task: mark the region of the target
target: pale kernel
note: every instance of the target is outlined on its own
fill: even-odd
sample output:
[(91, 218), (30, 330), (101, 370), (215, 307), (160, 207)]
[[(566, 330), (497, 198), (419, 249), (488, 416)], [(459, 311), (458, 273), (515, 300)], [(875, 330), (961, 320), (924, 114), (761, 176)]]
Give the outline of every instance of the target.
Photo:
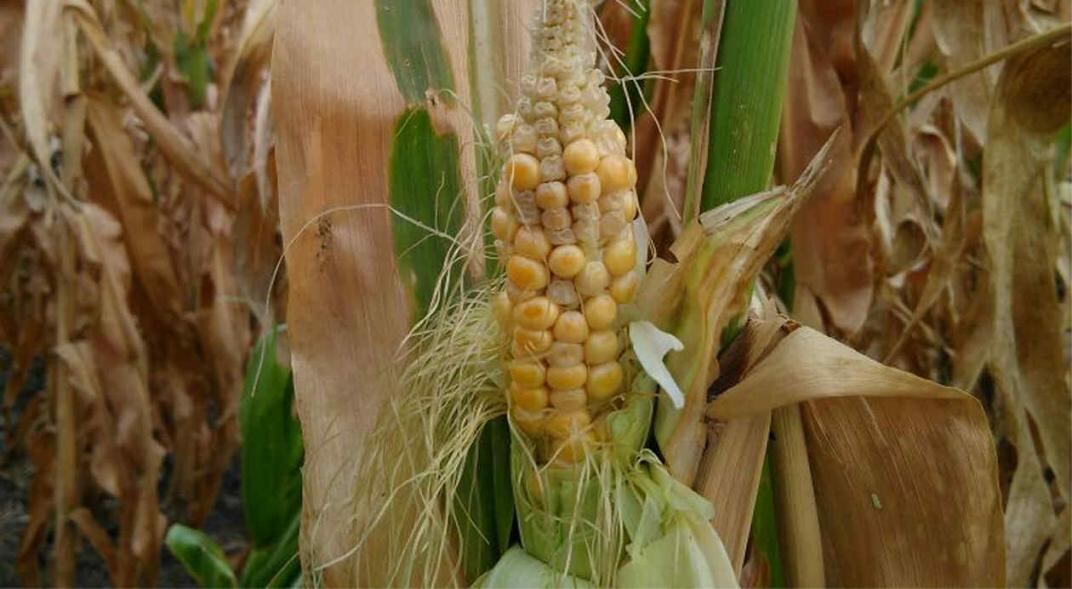
[(605, 192), (612, 192), (630, 187), (630, 166), (631, 162), (623, 156), (617, 155), (608, 155), (602, 159), (598, 167), (597, 172)]
[(587, 411), (581, 411), (563, 412), (557, 413), (548, 417), (545, 422), (545, 430), (550, 437), (562, 440), (566, 439), (581, 433), (591, 422), (591, 418)]
[(562, 149), (561, 145), (557, 139), (553, 137), (542, 137), (537, 141), (536, 148), (536, 154), (538, 158), (545, 158), (551, 156), (557, 156), (562, 154)]
[(515, 305), (532, 298), (537, 295), (535, 291), (520, 288), (512, 282), (507, 281), (506, 286), (506, 292), (509, 299)]
[(569, 390), (583, 387), (587, 379), (588, 370), (586, 364), (579, 364), (571, 367), (552, 367), (547, 369), (546, 374), (546, 380), (547, 384), (551, 389), (558, 390)]
[(519, 326), (533, 330), (547, 330), (553, 326), (559, 315), (559, 307), (546, 297), (538, 296), (518, 304), (513, 309), (513, 319)]
[(545, 210), (542, 214), (541, 218), (543, 226), (548, 229), (557, 231), (570, 228), (572, 223), (572, 219), (569, 210), (565, 208), (554, 208)]
[(619, 344), (616, 332), (609, 331), (598, 331), (592, 332), (584, 345), (584, 351), (585, 361), (591, 365), (597, 365), (612, 361), (617, 359), (619, 352)]
[(630, 239), (622, 239), (611, 242), (604, 250), (603, 258), (604, 264), (612, 276), (621, 276), (633, 270), (636, 264), (636, 244), (634, 240)]
[(512, 186), (519, 191), (532, 190), (539, 184), (539, 161), (533, 156), (526, 153), (517, 153), (510, 158), (505, 167), (505, 174), (510, 180)]
[(509, 138), (518, 122), (518, 117), (511, 113), (502, 116), (497, 122), (496, 127), (496, 134), (499, 141), (504, 141)]
[(535, 331), (518, 327), (514, 329), (514, 342), (521, 351), (525, 352), (515, 357), (524, 357), (545, 352), (548, 350), (553, 342), (553, 338), (551, 332), (544, 330)]
[(495, 237), (501, 240), (508, 242), (512, 240), (514, 235), (518, 228), (518, 223), (512, 214), (506, 209), (497, 206), (493, 209), (490, 223), (492, 232)]
[(556, 441), (553, 448), (551, 456), (554, 460), (554, 462), (563, 465), (568, 465), (575, 464), (583, 460), (588, 454), (588, 446), (593, 443), (594, 439), (590, 432), (586, 432), (579, 435)]
[(599, 176), (593, 173), (583, 173), (583, 174), (572, 176), (567, 182), (567, 186), (570, 198), (573, 202), (585, 204), (595, 202), (599, 197), (601, 193), (601, 182)]
[(566, 170), (561, 156), (555, 155), (544, 158), (540, 163), (539, 169), (540, 173), (540, 181), (545, 182), (558, 181), (566, 178)]
[(561, 342), (553, 342), (546, 357), (548, 365), (552, 367), (567, 367), (577, 365), (583, 363), (584, 359), (584, 345)]
[(584, 313), (589, 326), (593, 331), (604, 330), (612, 326), (616, 318), (618, 304), (608, 294), (601, 294), (589, 299), (584, 303)]
[(590, 374), (586, 389), (591, 400), (600, 401), (609, 398), (618, 392), (621, 387), (624, 376), (621, 365), (615, 361), (593, 366), (590, 369)]
[(554, 278), (547, 287), (547, 296), (551, 301), (564, 308), (574, 308), (578, 306), (580, 302), (575, 286), (572, 281), (568, 280)]
[(512, 255), (507, 262), (506, 273), (510, 280), (520, 289), (534, 291), (544, 288), (547, 284), (549, 278), (547, 269), (544, 264), (532, 259), (517, 255)]
[(532, 388), (526, 388), (515, 383), (510, 386), (510, 396), (514, 404), (527, 411), (539, 411), (548, 407), (549, 395), (548, 388), (540, 386)]
[(578, 291), (583, 297), (590, 297), (603, 293), (608, 288), (611, 278), (609, 273), (602, 261), (589, 261), (578, 275), (574, 281)]
[(548, 265), (551, 271), (557, 276), (564, 278), (572, 278), (582, 271), (586, 260), (582, 249), (575, 245), (562, 245), (553, 249), (548, 259)]
[(535, 412), (527, 411), (515, 404), (511, 410), (512, 421), (521, 431), (530, 436), (534, 436), (538, 435), (542, 432), (544, 424), (544, 415), (540, 412)]
[(563, 208), (569, 204), (569, 197), (566, 185), (558, 181), (546, 182), (539, 185), (536, 190), (535, 195), (536, 204), (542, 209), (550, 209)]
[(587, 139), (581, 139), (566, 146), (563, 156), (565, 163), (567, 172), (572, 175), (586, 174), (595, 170), (599, 164), (600, 160), (597, 148), (593, 142)]
[(581, 388), (567, 390), (555, 390), (550, 392), (550, 405), (559, 411), (568, 412), (584, 409), (587, 403), (587, 393)]
[(620, 304), (627, 304), (633, 301), (639, 282), (639, 278), (637, 273), (633, 272), (629, 272), (614, 279), (609, 288), (609, 294)]
[(546, 236), (542, 230), (538, 228), (528, 227), (522, 227), (517, 232), (514, 238), (513, 243), (516, 252), (529, 258), (536, 260), (544, 260), (551, 251), (551, 246)]
[(529, 154), (534, 153), (538, 137), (536, 130), (533, 126), (526, 124), (517, 124), (514, 128), (510, 138), (511, 149), (518, 154)]

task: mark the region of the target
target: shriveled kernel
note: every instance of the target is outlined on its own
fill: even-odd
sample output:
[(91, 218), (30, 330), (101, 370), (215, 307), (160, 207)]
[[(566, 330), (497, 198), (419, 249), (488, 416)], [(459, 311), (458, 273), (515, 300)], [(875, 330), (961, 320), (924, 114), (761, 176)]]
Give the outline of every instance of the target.
[(505, 290), (500, 292), (493, 298), (492, 305), (493, 313), (501, 328), (505, 328), (509, 326), (512, 315), (512, 304)]
[(549, 278), (546, 266), (542, 263), (535, 260), (518, 255), (512, 255), (507, 262), (506, 273), (511, 282), (523, 290), (536, 290), (544, 288), (547, 284)]
[(577, 311), (566, 311), (561, 314), (553, 327), (554, 340), (569, 343), (583, 343), (588, 338), (589, 330), (588, 326), (583, 314)]
[(614, 238), (627, 226), (623, 211), (610, 211), (603, 214), (600, 220), (600, 235), (602, 239), (607, 240)]
[(612, 361), (617, 359), (619, 352), (619, 344), (617, 334), (612, 331), (607, 330), (592, 332), (584, 345), (584, 353), (585, 361), (590, 365), (597, 365)]
[(518, 228), (518, 224), (515, 218), (509, 211), (497, 206), (493, 209), (491, 217), (491, 228), (493, 235), (499, 239), (507, 242), (512, 240), (514, 235)]
[(547, 388), (540, 386), (532, 388), (526, 388), (515, 383), (510, 386), (510, 395), (514, 404), (527, 411), (539, 411), (548, 407), (549, 397), (549, 392)]
[(574, 281), (578, 291), (582, 296), (587, 297), (598, 295), (605, 291), (610, 283), (611, 279), (609, 272), (602, 261), (589, 261), (577, 276)]
[(538, 228), (530, 227), (522, 227), (517, 232), (514, 238), (513, 243), (516, 252), (531, 259), (542, 260), (546, 259), (551, 250), (551, 245), (543, 231)]
[(556, 278), (552, 280), (547, 289), (547, 297), (562, 308), (570, 309), (578, 307), (580, 303), (580, 298), (572, 281), (568, 280)]
[(535, 202), (535, 198), (534, 191), (529, 190), (527, 191), (515, 192), (512, 197), (512, 205), (509, 210), (513, 212), (521, 225), (534, 225), (538, 223), (540, 219), (540, 211)]
[(505, 174), (507, 178), (510, 178), (511, 184), (516, 190), (524, 191), (534, 189), (539, 183), (539, 168), (540, 162), (533, 156), (526, 153), (515, 153), (508, 161), (505, 167)]
[(513, 151), (519, 154), (529, 154), (534, 153), (538, 138), (536, 129), (530, 125), (522, 123), (515, 126), (510, 137), (510, 144)]
[(550, 394), (550, 403), (552, 407), (560, 411), (569, 412), (584, 409), (587, 403), (587, 393), (582, 388), (567, 390), (553, 390)]
[(632, 302), (639, 284), (639, 278), (636, 272), (629, 272), (614, 279), (610, 285), (609, 290), (609, 294), (620, 304), (626, 304)]
[(538, 80), (535, 89), (535, 94), (539, 97), (545, 100), (552, 100), (558, 90), (557, 81), (552, 77), (543, 77)]
[(541, 118), (534, 123), (533, 126), (539, 136), (556, 136), (560, 135), (558, 122), (553, 118), (548, 118)]
[(572, 219), (569, 210), (564, 208), (558, 208), (548, 209), (544, 211), (541, 217), (542, 223), (546, 229), (555, 231), (570, 228), (572, 224)]
[(579, 247), (575, 245), (562, 245), (553, 249), (548, 258), (548, 265), (551, 271), (557, 276), (564, 278), (572, 278), (582, 271), (586, 260), (583, 250)]
[(624, 375), (621, 366), (616, 360), (591, 367), (589, 377), (586, 388), (589, 398), (594, 401), (600, 401), (609, 398), (618, 392), (621, 387)]
[(588, 114), (583, 104), (569, 104), (560, 111), (559, 119), (561, 124), (583, 124)]
[(561, 342), (554, 342), (551, 346), (546, 357), (547, 364), (552, 367), (567, 367), (581, 364), (584, 360), (584, 345)]
[(554, 390), (569, 390), (583, 387), (587, 379), (588, 370), (586, 364), (580, 364), (570, 367), (551, 367), (546, 370), (546, 381), (548, 386)]
[(554, 246), (574, 244), (577, 240), (575, 235), (571, 227), (563, 229), (555, 230), (547, 229), (547, 234), (549, 242)]
[(534, 115), (539, 118), (554, 118), (558, 116), (558, 110), (553, 103), (543, 100), (544, 101), (539, 101), (534, 104), (533, 111)]
[(562, 155), (562, 149), (561, 145), (557, 139), (553, 137), (542, 137), (537, 141), (536, 148), (536, 154), (538, 158), (545, 158), (551, 156)]
[(538, 206), (542, 209), (550, 209), (563, 208), (569, 204), (569, 196), (567, 190), (566, 185), (559, 181), (541, 183), (537, 188), (535, 194), (535, 199)]
[(517, 344), (518, 348), (527, 352), (525, 355), (539, 354), (547, 351), (550, 347), (553, 341), (551, 332), (544, 330), (530, 330), (518, 327), (514, 329), (514, 343)]
[(511, 378), (511, 382), (522, 388), (534, 388), (544, 386), (546, 378), (546, 370), (542, 363), (538, 361), (531, 361), (517, 360), (510, 363), (508, 370)]
[(496, 125), (496, 134), (499, 141), (504, 141), (509, 138), (518, 122), (518, 117), (512, 113), (501, 116)]
[(568, 144), (583, 137), (586, 133), (584, 122), (575, 122), (566, 124), (562, 127), (560, 135), (562, 141), (566, 144)]
[(584, 305), (584, 314), (590, 328), (595, 331), (608, 329), (615, 321), (617, 314), (617, 303), (608, 294), (600, 294), (587, 300)]
[(636, 264), (636, 243), (631, 239), (620, 239), (612, 242), (604, 249), (603, 260), (604, 264), (612, 276), (621, 276), (633, 270)]
[(593, 173), (583, 173), (570, 177), (567, 182), (567, 186), (570, 198), (573, 202), (585, 204), (594, 202), (599, 198), (601, 191), (600, 177)]
[(523, 289), (508, 280), (506, 286), (506, 292), (509, 299), (515, 305), (535, 297), (537, 293), (532, 290)]
[(558, 439), (566, 439), (579, 434), (591, 423), (591, 418), (587, 411), (560, 412), (552, 415), (547, 418), (544, 424), (544, 429), (550, 437)]
[(513, 310), (513, 319), (519, 326), (533, 330), (548, 330), (554, 325), (559, 315), (559, 307), (546, 297), (538, 296), (516, 305)]
[(612, 192), (630, 187), (630, 167), (631, 163), (626, 157), (619, 155), (608, 155), (602, 159), (597, 169), (597, 173), (601, 182), (605, 192)]
[(563, 155), (565, 162), (567, 172), (571, 175), (585, 174), (594, 171), (599, 164), (600, 160), (596, 146), (590, 139), (581, 139), (567, 145)]
[(527, 411), (515, 404), (511, 410), (511, 415), (513, 423), (526, 434), (532, 436), (536, 436), (542, 432), (544, 424), (544, 416), (542, 412), (537, 412)]
[(540, 181), (543, 182), (557, 181), (565, 179), (566, 175), (565, 167), (561, 156), (555, 155), (544, 158), (540, 163)]

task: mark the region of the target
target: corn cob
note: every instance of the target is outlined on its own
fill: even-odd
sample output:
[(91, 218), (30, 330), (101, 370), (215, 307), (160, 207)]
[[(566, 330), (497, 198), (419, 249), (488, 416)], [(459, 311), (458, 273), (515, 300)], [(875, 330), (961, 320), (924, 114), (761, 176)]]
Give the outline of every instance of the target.
[(631, 302), (640, 278), (636, 272), (637, 247), (631, 223), (637, 213), (635, 164), (626, 156), (626, 136), (609, 117), (609, 100), (586, 27), (588, 6), (576, 0), (546, 0), (536, 34), (531, 70), (522, 80), (522, 95), (515, 113), (504, 116), (497, 124), (497, 135), (506, 157), (490, 221), (499, 254), (505, 261), (507, 284), (494, 302), (497, 315), (510, 340), (506, 362), (508, 401), (513, 422), (543, 450), (544, 458), (570, 464), (581, 459), (592, 437), (593, 423), (623, 391), (625, 376), (620, 359), (625, 333), (620, 329), (618, 307)]

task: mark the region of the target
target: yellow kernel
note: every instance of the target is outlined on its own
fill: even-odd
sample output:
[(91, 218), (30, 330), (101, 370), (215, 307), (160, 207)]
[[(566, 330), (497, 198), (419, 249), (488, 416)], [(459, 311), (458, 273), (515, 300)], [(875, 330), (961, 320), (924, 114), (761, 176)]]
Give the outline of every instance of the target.
[(559, 411), (568, 412), (584, 409), (587, 403), (587, 393), (581, 388), (567, 390), (553, 390), (550, 394), (550, 405)]
[(597, 173), (605, 192), (612, 192), (630, 187), (630, 180), (635, 173), (631, 171), (631, 163), (626, 157), (619, 155), (609, 155), (601, 160), (597, 169)]
[(513, 243), (516, 252), (529, 258), (542, 261), (546, 258), (551, 249), (551, 245), (541, 228), (527, 227), (521, 227), (516, 233)]
[(569, 195), (572, 201), (581, 204), (591, 203), (597, 200), (601, 193), (601, 182), (599, 176), (593, 173), (586, 173), (579, 175), (570, 177), (567, 183), (567, 187)]
[(620, 276), (633, 270), (636, 264), (636, 244), (634, 240), (630, 239), (618, 239), (607, 246), (604, 251), (603, 258), (604, 264), (612, 276)]
[(550, 347), (553, 341), (551, 332), (544, 330), (530, 330), (522, 328), (515, 328), (514, 333), (514, 344), (516, 344), (515, 350), (521, 351), (521, 354), (515, 354), (515, 357), (524, 357), (542, 353), (547, 351)]
[(584, 314), (590, 328), (595, 331), (608, 329), (614, 322), (616, 318), (617, 308), (617, 304), (612, 297), (606, 294), (601, 294), (587, 300), (584, 305)]
[(512, 304), (505, 290), (501, 291), (493, 298), (492, 305), (493, 314), (500, 326), (505, 329), (509, 326), (512, 310)]
[(577, 344), (562, 342), (554, 342), (550, 348), (546, 358), (548, 364), (552, 367), (567, 367), (580, 364), (584, 361), (584, 346)]
[(535, 194), (535, 200), (537, 205), (543, 209), (550, 209), (563, 208), (569, 204), (569, 195), (565, 184), (559, 181), (541, 183), (536, 189)]
[(585, 256), (582, 249), (574, 244), (557, 246), (551, 253), (548, 259), (548, 266), (555, 275), (562, 278), (572, 278), (578, 274), (583, 268), (585, 264)]
[(518, 255), (512, 255), (507, 262), (506, 273), (511, 282), (521, 289), (531, 291), (544, 288), (547, 284), (549, 278), (546, 266), (541, 262)]
[(536, 436), (542, 432), (544, 424), (544, 415), (540, 412), (535, 412), (527, 411), (515, 404), (511, 410), (511, 415), (513, 423), (524, 433), (531, 436)]
[(587, 411), (581, 410), (582, 411), (562, 412), (551, 415), (547, 418), (544, 424), (544, 429), (550, 437), (558, 439), (565, 439), (580, 434), (591, 422), (591, 418)]
[(580, 435), (572, 436), (567, 439), (556, 441), (551, 454), (555, 462), (565, 465), (575, 464), (583, 460), (588, 453), (588, 448), (594, 439), (590, 432), (586, 432)]
[(544, 385), (546, 376), (546, 370), (540, 361), (525, 361), (521, 360), (511, 362), (508, 369), (513, 384), (523, 388), (537, 388)]
[(628, 191), (622, 195), (622, 201), (624, 216), (627, 221), (631, 221), (636, 217), (637, 211), (637, 198), (634, 191)]
[(554, 326), (553, 332), (555, 341), (579, 344), (584, 342), (588, 337), (589, 331), (587, 323), (583, 315), (577, 311), (566, 311), (560, 315)]
[(610, 283), (611, 279), (610, 275), (605, 265), (600, 261), (589, 261), (577, 276), (574, 281), (578, 291), (582, 296), (589, 297), (603, 293), (607, 288)]
[(594, 401), (600, 401), (609, 398), (618, 392), (621, 387), (624, 375), (621, 365), (616, 360), (591, 367), (586, 389), (590, 399)]
[(591, 365), (596, 365), (606, 363), (617, 359), (619, 352), (619, 344), (617, 335), (614, 331), (605, 330), (592, 332), (584, 345), (584, 351), (585, 361)]
[(497, 206), (493, 209), (490, 223), (492, 232), (497, 238), (506, 242), (512, 240), (518, 228), (518, 223), (512, 214), (506, 209)]
[(512, 190), (508, 182), (503, 179), (497, 184), (495, 196), (494, 200), (496, 205), (508, 210), (513, 207), (513, 195)]
[(525, 153), (519, 153), (512, 156), (506, 163), (504, 173), (510, 180), (512, 186), (519, 191), (534, 190), (539, 183), (539, 161), (532, 155)]
[(547, 369), (546, 374), (546, 382), (549, 387), (557, 391), (564, 391), (583, 387), (587, 379), (588, 369), (584, 363), (569, 367), (552, 367)]
[(610, 295), (620, 304), (628, 304), (633, 300), (639, 283), (639, 277), (637, 273), (633, 272), (629, 272), (614, 279), (609, 288)]
[(549, 398), (549, 391), (544, 387), (525, 388), (515, 384), (510, 386), (510, 394), (512, 402), (517, 406), (527, 411), (539, 411), (547, 407)]
[(559, 315), (559, 308), (545, 296), (538, 296), (518, 304), (513, 308), (513, 319), (520, 326), (532, 330), (548, 330), (554, 325)]
[(564, 157), (566, 168), (570, 175), (584, 174), (595, 170), (599, 164), (600, 160), (598, 151), (595, 145), (591, 140), (586, 139), (582, 139), (569, 144), (565, 149), (563, 158)]

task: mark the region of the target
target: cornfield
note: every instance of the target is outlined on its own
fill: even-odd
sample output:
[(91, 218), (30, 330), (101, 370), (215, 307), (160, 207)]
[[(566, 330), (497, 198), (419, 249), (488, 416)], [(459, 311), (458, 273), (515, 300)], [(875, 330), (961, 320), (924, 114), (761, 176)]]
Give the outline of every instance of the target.
[(495, 587), (1072, 586), (1072, 1), (1056, 0), (0, 0), (0, 423), (0, 586), (458, 586)]

